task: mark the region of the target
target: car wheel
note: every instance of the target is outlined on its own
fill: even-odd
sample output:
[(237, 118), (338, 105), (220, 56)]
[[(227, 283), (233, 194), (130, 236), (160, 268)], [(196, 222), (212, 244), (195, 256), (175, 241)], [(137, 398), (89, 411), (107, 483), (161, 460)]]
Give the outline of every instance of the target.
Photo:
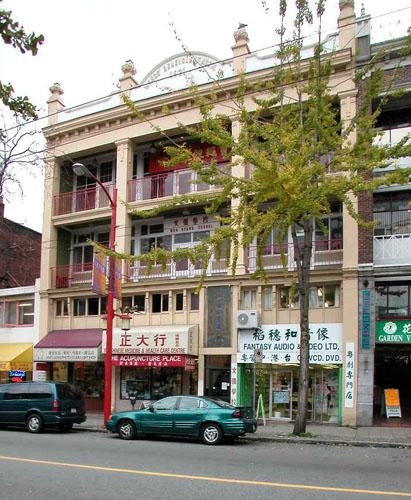
[(126, 440), (130, 440), (135, 438), (137, 434), (136, 428), (134, 423), (132, 421), (128, 420), (123, 420), (119, 422), (117, 429), (120, 438)]
[(28, 416), (26, 422), (26, 426), (27, 430), (31, 433), (38, 433), (42, 431), (43, 425), (43, 420), (42, 418), (39, 414), (35, 413)]
[(221, 442), (223, 435), (222, 431), (219, 425), (213, 423), (209, 423), (204, 425), (201, 431), (201, 437), (204, 443), (208, 445), (215, 445)]

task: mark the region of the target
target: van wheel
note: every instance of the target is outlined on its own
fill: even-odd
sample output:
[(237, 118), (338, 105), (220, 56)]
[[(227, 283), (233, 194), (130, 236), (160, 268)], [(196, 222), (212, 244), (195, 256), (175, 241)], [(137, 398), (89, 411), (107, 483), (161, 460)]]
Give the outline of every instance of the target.
[(35, 413), (28, 416), (26, 421), (26, 425), (27, 429), (30, 433), (38, 433), (42, 431), (43, 425), (43, 420), (42, 418), (39, 414)]
[(135, 439), (137, 433), (136, 428), (133, 422), (129, 420), (123, 420), (119, 422), (117, 430), (118, 433), (120, 438), (126, 440), (130, 440)]

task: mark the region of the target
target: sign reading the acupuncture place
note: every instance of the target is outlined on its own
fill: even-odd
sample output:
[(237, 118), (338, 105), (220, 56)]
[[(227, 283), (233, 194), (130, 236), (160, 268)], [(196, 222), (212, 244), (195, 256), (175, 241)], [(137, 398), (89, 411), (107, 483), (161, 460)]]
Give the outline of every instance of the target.
[(407, 343), (411, 344), (411, 321), (393, 320), (389, 321), (377, 321), (376, 326), (376, 343)]
[[(300, 328), (298, 324), (279, 324), (275, 325), (263, 325), (259, 328), (251, 330), (239, 330), (238, 337), (238, 350), (237, 359), (238, 363), (254, 363), (255, 349), (262, 350), (262, 363), (277, 363), (281, 364), (294, 363), (299, 363), (300, 337)], [(342, 325), (338, 323), (325, 323), (323, 324), (310, 324), (309, 364), (342, 364)]]

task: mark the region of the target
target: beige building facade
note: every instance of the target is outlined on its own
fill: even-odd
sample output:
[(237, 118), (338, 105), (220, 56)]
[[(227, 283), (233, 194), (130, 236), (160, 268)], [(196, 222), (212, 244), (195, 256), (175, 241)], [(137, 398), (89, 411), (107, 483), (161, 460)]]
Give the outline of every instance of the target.
[[(44, 130), (49, 152), (46, 164), (40, 298), (40, 341), (34, 348), (34, 359), (39, 377), (73, 381), (85, 390), (89, 410), (103, 410), (104, 337), (106, 297), (92, 292), (93, 249), (90, 240), (108, 245), (111, 211), (105, 192), (91, 179), (73, 174), (72, 163), (81, 162), (104, 184), (110, 194), (117, 188), (116, 251), (139, 256), (155, 246), (175, 249), (194, 245), (220, 224), (217, 219), (206, 214), (201, 205), (171, 211), (149, 219), (136, 218), (128, 209), (146, 210), (168, 201), (173, 195), (212, 189), (207, 185), (196, 184), (193, 172), (182, 166), (172, 169), (161, 168), (165, 139), (160, 130), (177, 142), (182, 138), (178, 123), (196, 124), (201, 119), (181, 73), (191, 70), (204, 94), (213, 88), (203, 72), (193, 71), (193, 59), (208, 72), (225, 76), (220, 82), (225, 96), (216, 108), (225, 112), (241, 72), (254, 82), (268, 77), (275, 61), (273, 56), (262, 57), (250, 51), (247, 31), (242, 27), (235, 32), (231, 61), (220, 62), (214, 57), (200, 52), (174, 56), (156, 66), (139, 84), (133, 62), (123, 64), (118, 92), (89, 104), (65, 109), (62, 88), (57, 82), (50, 89), (48, 126)], [(295, 417), (298, 389), (298, 366), (299, 312), (290, 290), (295, 273), (291, 238), (287, 246), (288, 277), (284, 277), (280, 256), (274, 238), (263, 257), (269, 280), (263, 283), (251, 277), (256, 265), (256, 247), (250, 246), (240, 255), (234, 277), (224, 260), (215, 256), (208, 265), (204, 287), (196, 294), (200, 268), (186, 259), (148, 270), (144, 261), (122, 262), (122, 300), (116, 300), (116, 311), (133, 310), (130, 330), (122, 330), (121, 320), (116, 317), (113, 337), (112, 406), (115, 410), (130, 408), (129, 396), (134, 393), (139, 401), (150, 400), (169, 394), (196, 393), (219, 397), (237, 405), (252, 406), (254, 377), (259, 411), (268, 418), (291, 419)], [(358, 346), (358, 231), (356, 222), (337, 203), (326, 222), (330, 234), (314, 242), (310, 299), (311, 348), (309, 418), (316, 421), (356, 425)], [(355, 18), (352, 2), (340, 2), (339, 31), (328, 39), (334, 64), (330, 83), (339, 102), (342, 122), (355, 114), (357, 92), (354, 84)], [(137, 117), (120, 101), (123, 92), (138, 104), (141, 116)], [(247, 175), (247, 167), (236, 163), (232, 173), (239, 176)], [(231, 163), (219, 150), (215, 150), (219, 163)], [(233, 118), (230, 132), (239, 134), (239, 123)], [(192, 147), (206, 156), (206, 146), (192, 143)]]

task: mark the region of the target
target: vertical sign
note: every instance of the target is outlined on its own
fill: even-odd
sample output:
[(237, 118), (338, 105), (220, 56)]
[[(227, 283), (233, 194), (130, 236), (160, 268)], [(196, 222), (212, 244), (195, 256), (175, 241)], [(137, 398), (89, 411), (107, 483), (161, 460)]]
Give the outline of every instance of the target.
[(231, 290), (230, 286), (211, 286), (207, 288), (207, 334), (206, 347), (231, 347), (231, 321), (232, 309)]
[(344, 391), (344, 408), (353, 408), (354, 404), (354, 385), (355, 367), (355, 363), (354, 342), (346, 342), (345, 365)]
[(92, 282), (92, 291), (99, 295), (106, 295), (107, 293), (106, 281), (107, 273), (107, 259), (105, 253), (100, 251), (95, 251), (93, 259)]
[(238, 369), (236, 360), (235, 356), (232, 356), (231, 369), (231, 386), (230, 403), (234, 406), (238, 405), (237, 404), (237, 369)]
[(371, 294), (370, 290), (362, 290), (361, 295), (362, 295), (361, 308), (361, 347), (364, 349), (370, 349), (371, 329)]

